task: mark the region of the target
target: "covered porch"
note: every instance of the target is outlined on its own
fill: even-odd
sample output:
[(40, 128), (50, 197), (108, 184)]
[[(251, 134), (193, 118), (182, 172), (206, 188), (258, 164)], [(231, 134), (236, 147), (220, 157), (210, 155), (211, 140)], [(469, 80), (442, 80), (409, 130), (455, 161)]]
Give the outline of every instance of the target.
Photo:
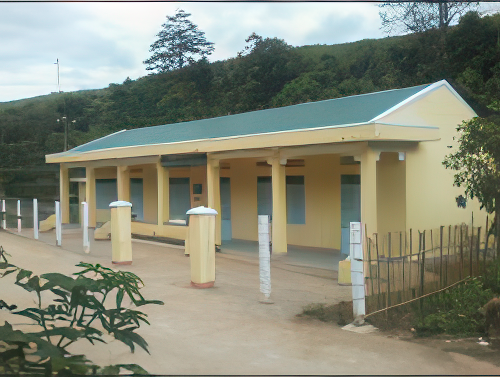
[[(274, 255), (292, 252), (298, 247), (308, 250), (315, 249), (344, 255), (348, 253), (347, 229), (350, 221), (361, 221), (366, 224), (368, 233), (404, 230), (406, 218), (406, 152), (416, 149), (418, 142), (349, 142), (275, 148), (267, 148), (201, 153), (190, 153), (61, 164), (61, 195), (63, 222), (68, 223), (80, 216), (70, 215), (70, 197), (78, 196), (76, 203), (89, 202), (89, 225), (95, 228), (110, 219), (109, 202), (116, 200), (131, 201), (133, 214), (132, 233), (145, 236), (162, 237), (181, 243), (186, 239), (187, 227), (185, 212), (190, 208), (202, 205), (216, 209), (220, 214), (216, 219), (216, 243), (229, 251), (235, 244), (244, 249), (257, 242), (257, 215), (269, 215), (271, 219), (272, 247)], [(70, 194), (70, 182), (77, 181), (79, 186), (78, 192)], [(85, 169), (85, 177), (74, 172)]]

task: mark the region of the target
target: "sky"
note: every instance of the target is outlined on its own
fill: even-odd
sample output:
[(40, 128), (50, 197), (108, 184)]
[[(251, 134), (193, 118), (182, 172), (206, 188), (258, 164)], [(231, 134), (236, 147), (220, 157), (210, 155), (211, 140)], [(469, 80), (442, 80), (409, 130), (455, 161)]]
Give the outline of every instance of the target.
[(233, 57), (246, 46), (245, 40), (253, 31), (264, 37), (279, 37), (293, 46), (346, 43), (368, 38), (381, 38), (385, 36), (380, 29), (379, 9), (375, 3), (304, 2), (248, 3), (216, 2), (201, 3), (163, 2), (122, 2), (104, 3), (92, 2), (8, 3), (2, 2), (0, 8), (0, 102), (4, 102), (48, 94), (58, 90), (56, 60), (59, 60), (60, 90), (67, 92), (85, 89), (97, 89), (106, 87), (111, 83), (121, 83), (128, 77), (134, 80), (149, 74), (143, 63), (150, 55), (149, 49), (167, 16), (175, 14), (176, 9), (182, 9), (191, 14), (190, 19), (205, 33), (207, 40), (215, 43), (215, 51), (208, 59), (213, 62)]

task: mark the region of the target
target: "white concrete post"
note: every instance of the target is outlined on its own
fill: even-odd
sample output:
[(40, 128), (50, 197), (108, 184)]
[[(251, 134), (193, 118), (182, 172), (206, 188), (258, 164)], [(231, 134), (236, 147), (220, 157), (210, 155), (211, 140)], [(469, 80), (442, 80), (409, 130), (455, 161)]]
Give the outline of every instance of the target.
[(88, 212), (88, 203), (86, 202), (82, 202), (82, 214), (83, 240), (83, 244), (84, 252), (88, 254), (90, 251), (90, 242), (88, 228), (89, 219)]
[(19, 199), (17, 202), (17, 230), (19, 234), (21, 231), (21, 202)]
[(2, 223), (2, 229), (6, 230), (6, 205), (5, 200), (2, 200), (2, 216), (3, 214)]
[(271, 303), (270, 299), (271, 289), (270, 259), (269, 236), (269, 216), (265, 215), (258, 215), (258, 229), (259, 251), (259, 261), (260, 283), (260, 290), (264, 295), (264, 299), (260, 302), (267, 303)]
[(350, 222), (350, 248), (351, 270), (352, 293), (353, 303), (353, 314), (355, 319), (360, 316), (364, 316), (366, 314), (365, 303), (365, 290), (363, 266), (362, 232), (361, 222)]
[(61, 224), (62, 219), (62, 215), (61, 210), (60, 203), (59, 201), (55, 201), (55, 206), (56, 222), (55, 226), (56, 232), (56, 246), (61, 246), (62, 231), (61, 226), (62, 228), (62, 222)]
[(38, 218), (38, 205), (36, 197), (34, 200), (33, 198), (33, 225), (34, 239), (38, 239), (39, 237), (39, 232), (38, 234), (39, 229)]

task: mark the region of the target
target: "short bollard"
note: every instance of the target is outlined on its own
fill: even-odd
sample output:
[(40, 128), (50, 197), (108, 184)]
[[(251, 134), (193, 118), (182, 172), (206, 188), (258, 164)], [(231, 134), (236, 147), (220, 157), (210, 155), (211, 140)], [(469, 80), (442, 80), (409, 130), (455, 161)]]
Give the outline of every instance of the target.
[(112, 263), (115, 264), (128, 265), (132, 263), (131, 225), (131, 210), (132, 204), (125, 201), (116, 201), (109, 204), (111, 211), (111, 232), (112, 254)]
[(189, 216), (189, 248), (191, 271), (191, 285), (197, 288), (210, 288), (214, 286), (215, 278), (215, 217), (218, 213), (216, 210), (202, 206), (186, 211)]

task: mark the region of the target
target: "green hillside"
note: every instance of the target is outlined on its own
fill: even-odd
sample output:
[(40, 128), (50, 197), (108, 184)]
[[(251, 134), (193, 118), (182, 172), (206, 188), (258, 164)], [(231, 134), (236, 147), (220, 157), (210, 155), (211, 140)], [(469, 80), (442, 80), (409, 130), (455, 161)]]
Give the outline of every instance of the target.
[(155, 74), (117, 84), (111, 84), (106, 89), (54, 94), (0, 104), (0, 174), (23, 168), (44, 165), (44, 154), (63, 151), (64, 129), (62, 122), (55, 121), (65, 115), (70, 121), (69, 142), (70, 148), (118, 130), (198, 119), (311, 101), (423, 84), (446, 78), (480, 114), (500, 108), (500, 14), (480, 18), (477, 14), (469, 13), (461, 19), (460, 23), (446, 31), (432, 30), (425, 33), (335, 45), (312, 45), (293, 48), (281, 39), (264, 39), (262, 44), (242, 56), (212, 63), (202, 61), (182, 69), (162, 74)]

